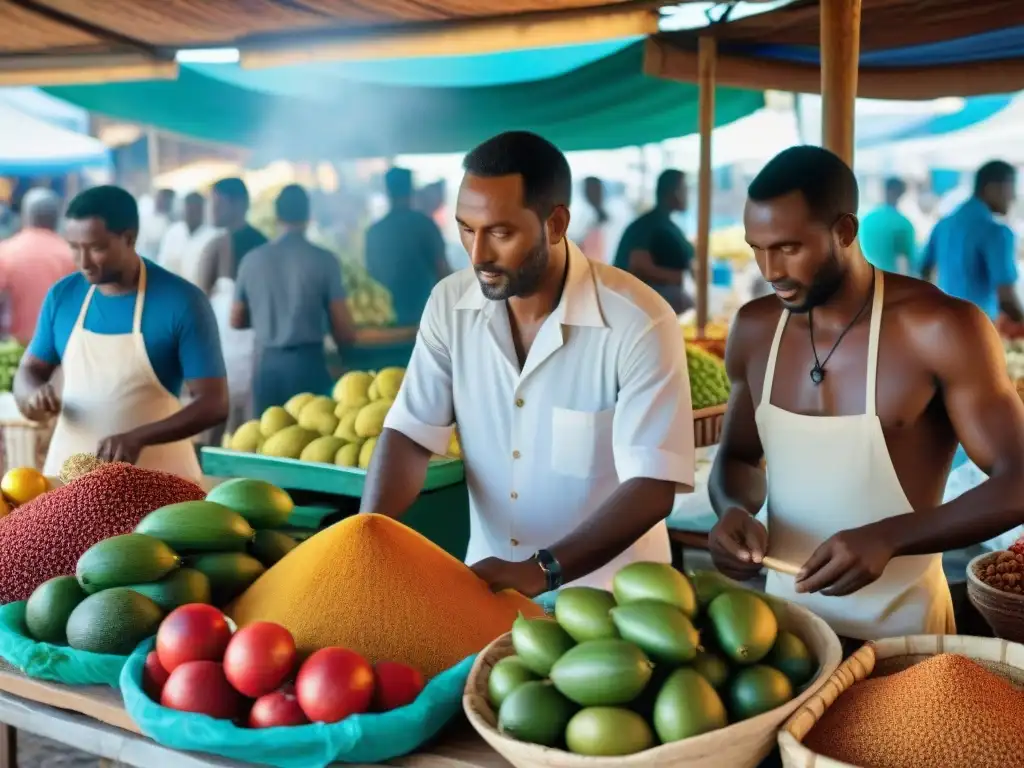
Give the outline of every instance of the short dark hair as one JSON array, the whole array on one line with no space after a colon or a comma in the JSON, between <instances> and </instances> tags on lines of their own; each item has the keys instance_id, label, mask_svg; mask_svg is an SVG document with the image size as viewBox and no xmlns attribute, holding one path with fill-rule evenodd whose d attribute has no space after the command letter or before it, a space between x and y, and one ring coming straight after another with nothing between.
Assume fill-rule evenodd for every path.
<instances>
[{"instance_id":1,"label":"short dark hair","mask_svg":"<svg viewBox=\"0 0 1024 768\"><path fill-rule=\"evenodd\" d=\"M384 174L384 182L386 191L388 196L391 200L404 199L411 197L413 193L413 182L412 173L409 169L397 167L392 167Z\"/></svg>"},{"instance_id":2,"label":"short dark hair","mask_svg":"<svg viewBox=\"0 0 1024 768\"><path fill-rule=\"evenodd\" d=\"M1016 177L1016 172L1015 168L1005 161L995 160L986 163L976 172L974 190L975 195L981 194L986 186L990 184L1001 184L1015 181Z\"/></svg>"},{"instance_id":3,"label":"short dark hair","mask_svg":"<svg viewBox=\"0 0 1024 768\"><path fill-rule=\"evenodd\" d=\"M680 170L676 169L667 169L660 174L656 183L656 200L660 202L664 201L667 197L676 192L684 180L686 175Z\"/></svg>"},{"instance_id":4,"label":"short dark hair","mask_svg":"<svg viewBox=\"0 0 1024 768\"><path fill-rule=\"evenodd\" d=\"M108 231L119 235L129 231L139 231L139 217L138 206L133 196L123 188L112 185L103 185L90 188L78 194L69 204L65 215L67 219L80 220L95 218L102 220Z\"/></svg>"},{"instance_id":5,"label":"short dark hair","mask_svg":"<svg viewBox=\"0 0 1024 768\"><path fill-rule=\"evenodd\" d=\"M213 184L212 188L213 192L229 200L248 206L250 199L248 190L243 180L237 177L231 177L222 179Z\"/></svg>"},{"instance_id":6,"label":"short dark hair","mask_svg":"<svg viewBox=\"0 0 1024 768\"><path fill-rule=\"evenodd\" d=\"M856 177L851 168L835 154L821 147L805 145L791 147L777 154L757 175L748 187L748 198L756 202L765 202L798 191L804 198L810 212L816 220L828 226L832 225L843 215L854 215L858 212L859 192Z\"/></svg>"},{"instance_id":7,"label":"short dark hair","mask_svg":"<svg viewBox=\"0 0 1024 768\"><path fill-rule=\"evenodd\" d=\"M904 193L907 189L907 185L905 181L898 177L890 177L885 180L885 189L886 193Z\"/></svg>"},{"instance_id":8,"label":"short dark hair","mask_svg":"<svg viewBox=\"0 0 1024 768\"><path fill-rule=\"evenodd\" d=\"M571 171L565 155L553 144L539 135L525 131L510 131L498 135L482 143L466 155L463 165L465 171L469 174L486 178L513 175L520 175L523 180L523 204L537 213L542 219L546 219L557 205L568 207L571 201L572 185Z\"/></svg>"},{"instance_id":9,"label":"short dark hair","mask_svg":"<svg viewBox=\"0 0 1024 768\"><path fill-rule=\"evenodd\" d=\"M205 199L201 193L196 191L192 191L185 195L183 201L186 205L193 202L204 203Z\"/></svg>"},{"instance_id":10,"label":"short dark hair","mask_svg":"<svg viewBox=\"0 0 1024 768\"><path fill-rule=\"evenodd\" d=\"M284 223L293 224L308 222L310 218L310 197L304 188L297 184L289 184L282 189L275 201L275 212L278 220Z\"/></svg>"}]
</instances>

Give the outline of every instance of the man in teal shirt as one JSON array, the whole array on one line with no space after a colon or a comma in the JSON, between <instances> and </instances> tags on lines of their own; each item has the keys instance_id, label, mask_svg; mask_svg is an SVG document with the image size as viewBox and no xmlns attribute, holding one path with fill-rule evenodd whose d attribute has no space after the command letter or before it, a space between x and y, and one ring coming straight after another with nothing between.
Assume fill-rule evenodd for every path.
<instances>
[{"instance_id":1,"label":"man in teal shirt","mask_svg":"<svg viewBox=\"0 0 1024 768\"><path fill-rule=\"evenodd\" d=\"M973 196L935 226L923 254L921 275L929 281L937 270L938 286L948 294L976 304L994 321L1001 312L1016 324L1024 321L1024 312L1016 294L1017 269L1014 236L1011 228L994 217L1006 215L1015 199L1016 170L1004 161L991 161L977 171Z\"/></svg>"},{"instance_id":2,"label":"man in teal shirt","mask_svg":"<svg viewBox=\"0 0 1024 768\"><path fill-rule=\"evenodd\" d=\"M912 222L898 210L898 203L907 190L906 184L900 178L888 178L885 183L885 203L871 212L862 219L859 236L862 250L866 259L877 268L885 271L906 274L910 273L912 255L916 252L915 231Z\"/></svg>"}]
</instances>

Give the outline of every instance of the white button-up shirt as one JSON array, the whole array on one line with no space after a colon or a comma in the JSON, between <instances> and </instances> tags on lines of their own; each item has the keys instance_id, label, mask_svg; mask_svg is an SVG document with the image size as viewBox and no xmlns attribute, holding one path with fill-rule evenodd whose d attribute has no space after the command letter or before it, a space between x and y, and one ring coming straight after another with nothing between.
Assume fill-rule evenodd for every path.
<instances>
[{"instance_id":1,"label":"white button-up shirt","mask_svg":"<svg viewBox=\"0 0 1024 768\"><path fill-rule=\"evenodd\" d=\"M570 242L568 274L560 302L541 327L521 370L515 351L506 304L485 299L472 268L452 274L435 287L426 308L404 382L384 424L438 454L446 453L454 422L458 423L471 507L471 533L466 562L473 563L491 556L518 562L554 544L586 522L623 482L639 477L672 481L680 491L692 491L695 459L692 411L684 344L677 318L664 299L632 275L611 266L591 262ZM606 566L577 583L608 588L615 571L636 560L670 561L667 527L662 521Z\"/></svg>"}]
</instances>

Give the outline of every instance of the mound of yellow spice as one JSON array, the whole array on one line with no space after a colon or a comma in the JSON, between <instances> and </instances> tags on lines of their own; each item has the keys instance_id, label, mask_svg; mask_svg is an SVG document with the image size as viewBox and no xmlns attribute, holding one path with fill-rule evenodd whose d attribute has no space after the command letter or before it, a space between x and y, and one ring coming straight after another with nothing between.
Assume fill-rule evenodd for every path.
<instances>
[{"instance_id":1,"label":"mound of yellow spice","mask_svg":"<svg viewBox=\"0 0 1024 768\"><path fill-rule=\"evenodd\" d=\"M385 516L362 514L345 519L305 541L266 572L226 610L239 627L258 621L276 622L291 631L302 654L332 645L356 650L372 662L388 660L411 664L430 678L480 650L509 629L519 612L529 617L543 615L543 609L515 591L495 594L463 563L408 527Z\"/></svg>"},{"instance_id":2,"label":"mound of yellow spice","mask_svg":"<svg viewBox=\"0 0 1024 768\"><path fill-rule=\"evenodd\" d=\"M1024 691L964 656L941 653L895 674L859 681L837 699L805 738L805 746L817 753L861 768L978 768L982 766L1007 766L1024 764Z\"/></svg>"}]
</instances>

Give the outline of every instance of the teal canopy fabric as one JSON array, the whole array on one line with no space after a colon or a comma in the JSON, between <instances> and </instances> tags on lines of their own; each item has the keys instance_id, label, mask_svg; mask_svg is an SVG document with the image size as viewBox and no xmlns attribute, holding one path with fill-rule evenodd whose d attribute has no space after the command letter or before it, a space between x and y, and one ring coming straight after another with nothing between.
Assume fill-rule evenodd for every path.
<instances>
[{"instance_id":1,"label":"teal canopy fabric","mask_svg":"<svg viewBox=\"0 0 1024 768\"><path fill-rule=\"evenodd\" d=\"M46 92L96 113L145 124L189 137L249 147L264 156L290 159L347 158L464 151L492 135L511 129L535 130L565 150L609 149L658 141L697 132L698 92L695 86L645 76L642 71L643 43L635 42L594 60L576 51L577 61L588 62L558 75L537 80L480 86L424 86L372 83L340 76L341 68L309 65L272 71L245 71L234 65L185 66L176 80L46 88ZM725 125L764 106L761 92L721 88L716 90L716 125ZM464 61L530 54L536 66L518 70L519 76L537 74L540 51L460 58ZM457 82L452 59L446 82ZM393 73L390 80L406 82Z\"/></svg>"}]
</instances>

